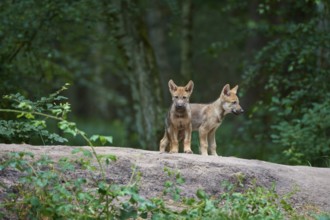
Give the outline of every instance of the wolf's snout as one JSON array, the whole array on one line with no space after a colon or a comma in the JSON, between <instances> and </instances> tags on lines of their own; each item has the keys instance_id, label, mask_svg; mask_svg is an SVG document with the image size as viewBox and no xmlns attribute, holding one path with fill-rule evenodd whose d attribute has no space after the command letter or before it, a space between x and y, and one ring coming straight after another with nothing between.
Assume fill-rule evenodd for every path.
<instances>
[{"instance_id":1,"label":"wolf's snout","mask_svg":"<svg viewBox=\"0 0 330 220\"><path fill-rule=\"evenodd\" d=\"M231 113L237 114L235 115L241 114L245 111L242 109L235 109L231 111L233 112Z\"/></svg>"},{"instance_id":2,"label":"wolf's snout","mask_svg":"<svg viewBox=\"0 0 330 220\"><path fill-rule=\"evenodd\" d=\"M180 103L181 104L176 104L175 108L176 106L176 109L184 109L185 107L185 105Z\"/></svg>"},{"instance_id":3,"label":"wolf's snout","mask_svg":"<svg viewBox=\"0 0 330 220\"><path fill-rule=\"evenodd\" d=\"M176 110L183 111L185 110L186 106L184 102L178 101L180 102L175 103L175 106Z\"/></svg>"}]
</instances>

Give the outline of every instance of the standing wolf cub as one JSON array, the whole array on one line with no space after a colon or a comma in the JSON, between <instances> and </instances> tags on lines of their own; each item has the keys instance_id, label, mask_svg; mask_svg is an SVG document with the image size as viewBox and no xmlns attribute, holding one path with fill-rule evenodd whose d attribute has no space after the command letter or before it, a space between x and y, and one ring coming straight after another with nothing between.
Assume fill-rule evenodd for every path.
<instances>
[{"instance_id":1,"label":"standing wolf cub","mask_svg":"<svg viewBox=\"0 0 330 220\"><path fill-rule=\"evenodd\" d=\"M189 103L189 99L193 91L194 83L190 80L186 86L183 87L177 86L171 79L168 83L169 88L172 98L172 104L170 109L165 120L165 133L163 137L160 142L160 152L164 152L168 146L170 147L169 152L172 153L178 153L179 149L179 141L184 140L184 153L192 153L191 146L191 134L192 130L191 119L191 112Z\"/></svg>"},{"instance_id":2,"label":"standing wolf cub","mask_svg":"<svg viewBox=\"0 0 330 220\"><path fill-rule=\"evenodd\" d=\"M190 104L192 116L192 126L193 130L199 130L200 149L201 155L208 155L208 148L211 155L217 155L216 151L216 147L215 133L218 127L220 126L225 115L229 113L233 113L237 115L244 112L242 108L239 104L239 100L237 94L238 87L237 85L233 88L231 90L229 84L226 84L223 88L219 98L212 103L208 104Z\"/></svg>"}]
</instances>

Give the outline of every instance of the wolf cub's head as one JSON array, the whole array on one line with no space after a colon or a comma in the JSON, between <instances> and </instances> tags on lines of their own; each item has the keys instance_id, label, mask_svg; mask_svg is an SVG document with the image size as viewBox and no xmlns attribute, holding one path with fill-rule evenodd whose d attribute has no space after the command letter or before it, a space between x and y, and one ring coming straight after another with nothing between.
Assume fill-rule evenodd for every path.
<instances>
[{"instance_id":1,"label":"wolf cub's head","mask_svg":"<svg viewBox=\"0 0 330 220\"><path fill-rule=\"evenodd\" d=\"M243 113L244 111L240 105L239 104L239 99L237 95L238 85L231 89L230 88L229 84L226 84L223 88L220 97L223 103L223 105L222 106L225 111L225 114L229 113L233 113L236 115Z\"/></svg>"},{"instance_id":2,"label":"wolf cub's head","mask_svg":"<svg viewBox=\"0 0 330 220\"><path fill-rule=\"evenodd\" d=\"M185 111L187 107L189 104L189 99L192 93L194 85L193 81L190 80L187 85L183 87L182 86L178 86L172 81L174 80L170 80L168 83L170 93L171 93L173 104L175 108L176 111Z\"/></svg>"}]
</instances>

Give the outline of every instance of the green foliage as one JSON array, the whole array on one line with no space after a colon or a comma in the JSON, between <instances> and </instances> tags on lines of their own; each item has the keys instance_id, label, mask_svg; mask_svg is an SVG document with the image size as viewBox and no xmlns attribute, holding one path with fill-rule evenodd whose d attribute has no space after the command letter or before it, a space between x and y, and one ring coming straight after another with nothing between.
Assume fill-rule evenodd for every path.
<instances>
[{"instance_id":1,"label":"green foliage","mask_svg":"<svg viewBox=\"0 0 330 220\"><path fill-rule=\"evenodd\" d=\"M19 171L22 175L16 187L15 191L7 195L7 202L1 204L1 208L5 207L8 210L7 215L14 216L20 219L40 219L47 218L56 219L60 218L71 219L84 219L93 217L96 218L102 216L102 211L108 212L109 216L113 215L103 202L109 203L112 195L104 193L103 189L107 192L109 186L104 185L102 181L99 182L88 179L84 176L79 176L76 178L71 178L65 174L75 171L78 164L65 158L61 158L57 164L45 156L37 160L29 160L34 158L32 154L20 153L11 153L8 160L4 161L0 166L0 170L9 169L14 169ZM91 162L90 155L87 160L80 164L80 168L90 171L90 175L96 169ZM92 190L86 192L85 187L90 184L100 187L98 191ZM116 157L110 157L113 161Z\"/></svg>"},{"instance_id":2,"label":"green foliage","mask_svg":"<svg viewBox=\"0 0 330 220\"><path fill-rule=\"evenodd\" d=\"M305 109L301 118L299 119L292 120L291 123L285 121L273 126L278 135L274 134L272 136L274 142L280 144L285 147L284 154L286 160L293 164L305 164L307 160L311 164L323 166L329 166L330 144L329 134L330 128L330 118L329 114L330 104L328 101L320 104L318 103L314 104L310 109Z\"/></svg>"},{"instance_id":3,"label":"green foliage","mask_svg":"<svg viewBox=\"0 0 330 220\"><path fill-rule=\"evenodd\" d=\"M259 96L259 101L251 112L250 119L260 123L251 124L249 132L260 132L264 142L272 140L283 154L276 153L277 161L294 164L308 164L320 166L327 165L323 162L329 158L330 146L328 140L330 136L329 130L330 126L328 119L329 111L329 95L330 65L329 58L330 40L330 32L326 24L330 19L329 2L325 1L309 1L296 3L289 6L289 10L282 10L282 17L289 17L293 12L302 14L301 19L293 20L289 23L285 22L260 24L257 30L265 34L271 39L255 56L254 64L250 66L244 75L245 85L257 87L263 91ZM269 15L275 15L276 11L273 4L267 3L261 7L263 16L267 19ZM259 126L265 129L257 131Z\"/></svg>"},{"instance_id":4,"label":"green foliage","mask_svg":"<svg viewBox=\"0 0 330 220\"><path fill-rule=\"evenodd\" d=\"M101 145L105 145L107 143L112 143L112 139L113 141L112 137L108 136L98 135L94 135L89 138L91 141L97 142L95 141L99 140L101 144Z\"/></svg>"},{"instance_id":5,"label":"green foliage","mask_svg":"<svg viewBox=\"0 0 330 220\"><path fill-rule=\"evenodd\" d=\"M0 204L0 216L22 219L124 219L132 218L155 219L276 219L283 219L287 217L298 217L288 202L289 195L281 197L276 194L275 187L268 189L262 187L254 186L245 190L242 184L234 185L230 183L221 184L224 192L218 196L214 195L211 196L199 188L195 197L182 197L178 188L184 184L184 179L178 171L167 168L163 169L169 178L164 184L163 196L147 199L140 195L138 187L140 173L134 171L130 182L126 185L119 185L108 183L105 179L96 178L101 171L93 163L92 153L85 149L77 149L72 153L82 153L79 160L71 160L67 158L61 158L56 162L45 156L35 160L33 153L11 153L0 163L0 172L14 172L20 176L19 181L13 186L0 185L5 191L4 197L5 201ZM168 202L168 193L174 198L175 208ZM110 159L108 165L117 158L109 155L104 157ZM74 173L75 178L71 178Z\"/></svg>"},{"instance_id":6,"label":"green foliage","mask_svg":"<svg viewBox=\"0 0 330 220\"><path fill-rule=\"evenodd\" d=\"M60 129L68 133L75 134L72 128L72 123L71 125L71 129L67 128L69 124L66 120L67 114L71 111L69 102L62 102L68 98L58 95L66 89L67 84L61 88L61 89L47 97L44 97L34 102L26 98L20 94L7 95L3 97L7 102L11 103L11 109L0 109L1 112L13 113L16 114L16 119L4 120L0 120L0 141L6 143L23 143L21 142L29 143L35 139L40 138L44 144L49 143L63 143L68 141L67 139L55 133L50 133L46 122L50 119L56 119L61 120L59 123Z\"/></svg>"},{"instance_id":7,"label":"green foliage","mask_svg":"<svg viewBox=\"0 0 330 220\"><path fill-rule=\"evenodd\" d=\"M12 113L16 114L16 119L8 120L0 120L0 138L1 142L10 143L19 143L23 142L28 143L36 138L40 138L44 144L49 143L63 143L68 141L66 138L61 136L56 133L50 133L48 130L47 123L49 119L56 121L59 129L65 134L69 134L73 136L81 135L88 145L93 145L92 142L98 143L97 141L103 145L107 143L112 143L112 137L101 135L94 135L89 138L87 138L84 132L77 128L76 123L68 121L67 118L68 113L72 111L69 102L62 102L68 98L60 95L60 93L67 89L68 84L65 84L61 89L52 94L47 97L43 97L36 101L32 101L19 94L3 96L11 103L11 109L0 109L0 112Z\"/></svg>"},{"instance_id":8,"label":"green foliage","mask_svg":"<svg viewBox=\"0 0 330 220\"><path fill-rule=\"evenodd\" d=\"M181 196L180 195L181 190L179 187L179 186L184 184L185 180L184 179L178 171L169 169L170 168L165 167L164 170L164 171L168 176L170 180L167 180L164 184L165 190L164 188L163 194L166 195L170 194L175 202L179 200Z\"/></svg>"},{"instance_id":9,"label":"green foliage","mask_svg":"<svg viewBox=\"0 0 330 220\"><path fill-rule=\"evenodd\" d=\"M226 211L231 210L228 212L232 213L232 218L237 219L246 219L253 215L255 219L283 219L286 213L289 215L293 214L291 205L285 200L287 200L286 196L282 197L277 196L274 185L271 189L266 189L262 187L255 186L242 193L235 192L233 186L227 183L223 185L228 189L228 193L224 193L221 198L226 201L224 206ZM285 212L281 211L284 210ZM239 210L239 212L236 211Z\"/></svg>"}]
</instances>

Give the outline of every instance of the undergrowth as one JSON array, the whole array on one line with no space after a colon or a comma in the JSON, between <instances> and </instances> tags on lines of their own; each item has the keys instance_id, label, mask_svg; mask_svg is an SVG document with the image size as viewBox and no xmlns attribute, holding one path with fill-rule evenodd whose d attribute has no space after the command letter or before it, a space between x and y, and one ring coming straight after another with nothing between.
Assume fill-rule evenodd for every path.
<instances>
[{"instance_id":1,"label":"undergrowth","mask_svg":"<svg viewBox=\"0 0 330 220\"><path fill-rule=\"evenodd\" d=\"M112 183L106 178L102 178L101 171L96 163L90 150L79 148L72 151L75 157L63 158L55 161L46 156L35 158L33 154L24 152L11 153L1 162L0 172L14 175L19 177L16 183L8 186L2 181L0 187L4 193L0 209L0 217L11 219L131 219L141 218L146 219L255 219L283 219L289 216L294 218L296 214L285 196L281 197L276 194L275 188L267 189L256 185L241 192L240 184L222 183L223 193L218 195L209 195L201 189L197 189L195 197L185 197L180 194L185 182L179 171L166 168L164 170L168 180L164 182L163 195L148 199L139 194L139 172L134 172L129 183L122 185ZM100 159L105 166L111 165L111 161L115 161L116 157L112 155L103 155ZM167 203L172 200L176 205Z\"/></svg>"}]
</instances>

